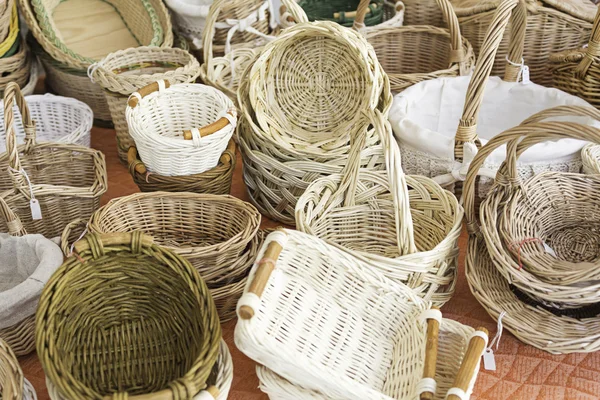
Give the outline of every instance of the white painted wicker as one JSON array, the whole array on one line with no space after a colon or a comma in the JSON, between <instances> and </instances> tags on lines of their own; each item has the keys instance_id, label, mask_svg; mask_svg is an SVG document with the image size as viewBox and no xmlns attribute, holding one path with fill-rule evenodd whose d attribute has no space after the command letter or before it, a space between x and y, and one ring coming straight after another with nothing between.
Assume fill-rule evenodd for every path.
<instances>
[{"instance_id":1,"label":"white painted wicker","mask_svg":"<svg viewBox=\"0 0 600 400\"><path fill-rule=\"evenodd\" d=\"M75 144L90 147L91 135L91 130L93 123L93 113L89 106L82 102L73 98L58 96L47 93L43 95L31 95L25 97L32 118L36 123L36 133L38 142L51 142L69 144ZM15 128L18 142L22 142L25 137L25 130L22 124L22 118L20 113L15 112ZM6 148L4 138L0 142L0 152L4 152ZM4 132L4 117L0 121L0 132ZM0 113L4 114L3 102L0 102Z\"/></svg>"},{"instance_id":2,"label":"white painted wicker","mask_svg":"<svg viewBox=\"0 0 600 400\"><path fill-rule=\"evenodd\" d=\"M470 336L475 332L473 328L443 317L440 327L439 337L438 360L436 371L437 392L433 399L438 400L445 399L447 391L451 388L459 367L460 363L464 356ZM327 396L313 390L303 388L283 378L264 366L257 365L256 370L261 390L268 395L271 400L330 400ZM471 395L470 391L466 394Z\"/></svg>"},{"instance_id":3,"label":"white painted wicker","mask_svg":"<svg viewBox=\"0 0 600 400\"><path fill-rule=\"evenodd\" d=\"M594 144L589 144L583 148L581 154L583 166L583 172L587 174L600 174L600 145Z\"/></svg>"},{"instance_id":4,"label":"white painted wicker","mask_svg":"<svg viewBox=\"0 0 600 400\"><path fill-rule=\"evenodd\" d=\"M199 84L178 84L171 86L165 81L159 81L132 94L126 112L130 133L135 142L139 153L149 171L165 176L178 176L199 174L215 167L234 132L237 123L235 106L227 96L215 88ZM187 130L191 140L184 139ZM211 127L217 129L211 134ZM219 126L221 121L226 122Z\"/></svg>"},{"instance_id":5,"label":"white painted wicker","mask_svg":"<svg viewBox=\"0 0 600 400\"><path fill-rule=\"evenodd\" d=\"M231 387L233 379L233 363L231 355L227 345L224 340L221 340L220 347L220 353L216 361L217 367L217 371L216 382L208 382L209 385L213 384L220 391L216 398L211 395L207 390L203 391L194 396L192 400L208 400L212 399L217 400L227 400ZM65 398L59 393L57 389L47 377L46 380L46 384L49 396L51 400L65 400Z\"/></svg>"},{"instance_id":6,"label":"white painted wicker","mask_svg":"<svg viewBox=\"0 0 600 400\"><path fill-rule=\"evenodd\" d=\"M238 322L235 333L236 346L248 356L283 377L305 388L320 392L327 398L340 399L414 399L424 387L422 376L425 359L427 319L433 318L428 313L430 304L420 298L407 286L385 278L372 264L318 238L296 231L281 229L268 236L250 273L245 292L238 304ZM438 361L445 364L437 370L444 371L456 367L461 361L439 356ZM475 363L472 377L464 391L468 392L473 386L479 363Z\"/></svg>"}]
</instances>

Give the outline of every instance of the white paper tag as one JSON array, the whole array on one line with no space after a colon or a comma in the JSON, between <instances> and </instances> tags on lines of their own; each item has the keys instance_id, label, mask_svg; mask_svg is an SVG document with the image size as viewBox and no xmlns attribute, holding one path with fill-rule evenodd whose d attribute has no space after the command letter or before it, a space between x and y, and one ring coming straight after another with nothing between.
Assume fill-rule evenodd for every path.
<instances>
[{"instance_id":1,"label":"white paper tag","mask_svg":"<svg viewBox=\"0 0 600 400\"><path fill-rule=\"evenodd\" d=\"M543 244L545 251L554 257L557 258L557 256L554 250L544 242L543 243Z\"/></svg>"},{"instance_id":2,"label":"white paper tag","mask_svg":"<svg viewBox=\"0 0 600 400\"><path fill-rule=\"evenodd\" d=\"M486 370L496 371L496 366L495 357L492 349L489 348L485 349L483 356L484 368Z\"/></svg>"},{"instance_id":3,"label":"white paper tag","mask_svg":"<svg viewBox=\"0 0 600 400\"><path fill-rule=\"evenodd\" d=\"M33 221L34 220L41 220L42 218L42 214L40 205L37 199L36 200L35 198L30 200L30 207Z\"/></svg>"},{"instance_id":4,"label":"white paper tag","mask_svg":"<svg viewBox=\"0 0 600 400\"><path fill-rule=\"evenodd\" d=\"M525 64L522 68L522 84L528 84L531 82L530 77L530 71L528 66L526 65Z\"/></svg>"}]
</instances>

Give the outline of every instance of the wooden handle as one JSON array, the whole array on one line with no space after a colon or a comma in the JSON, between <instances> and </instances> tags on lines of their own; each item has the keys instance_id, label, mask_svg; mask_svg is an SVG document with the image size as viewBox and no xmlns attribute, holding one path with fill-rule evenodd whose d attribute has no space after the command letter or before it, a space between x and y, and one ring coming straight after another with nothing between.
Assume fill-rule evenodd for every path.
<instances>
[{"instance_id":1,"label":"wooden handle","mask_svg":"<svg viewBox=\"0 0 600 400\"><path fill-rule=\"evenodd\" d=\"M453 387L459 388L466 392L468 389L471 381L475 372L475 370L479 363L484 350L485 350L486 341L483 338L476 336L471 339L457 375L454 382ZM453 395L449 395L447 400L460 400L459 396ZM489 335L489 333L487 329L481 327L476 330Z\"/></svg>"},{"instance_id":2,"label":"wooden handle","mask_svg":"<svg viewBox=\"0 0 600 400\"><path fill-rule=\"evenodd\" d=\"M283 248L277 241L271 241L268 246L262 258L259 262L254 278L250 285L248 292L257 295L259 298L263 293L266 287L271 274L275 268L277 260ZM239 313L240 317L244 320L252 319L255 313L253 309L250 306L244 305L240 307Z\"/></svg>"},{"instance_id":3,"label":"wooden handle","mask_svg":"<svg viewBox=\"0 0 600 400\"><path fill-rule=\"evenodd\" d=\"M143 98L150 94L159 90L159 82L154 82L138 90L137 93ZM136 96L131 96L128 101L128 105L132 108L134 108L139 104L139 100ZM168 80L164 80L165 88L170 88L170 83Z\"/></svg>"},{"instance_id":4,"label":"wooden handle","mask_svg":"<svg viewBox=\"0 0 600 400\"><path fill-rule=\"evenodd\" d=\"M223 117L218 120L206 126L199 129L200 136L203 137L210 135L226 127L231 122L225 117ZM184 140L192 140L193 135L191 130L184 130ZM229 115L235 117L234 112L228 112Z\"/></svg>"},{"instance_id":5,"label":"wooden handle","mask_svg":"<svg viewBox=\"0 0 600 400\"><path fill-rule=\"evenodd\" d=\"M432 318L427 320L427 333L426 350L424 367L423 378L429 378L434 379L435 377L438 351L439 331L440 323L435 319ZM433 400L435 395L433 392L423 392L420 396L420 400ZM432 309L439 310L438 308L432 306Z\"/></svg>"},{"instance_id":6,"label":"wooden handle","mask_svg":"<svg viewBox=\"0 0 600 400\"><path fill-rule=\"evenodd\" d=\"M206 390L212 397L216 399L219 396L220 392L218 388L216 386L212 385L213 386L209 386Z\"/></svg>"},{"instance_id":7,"label":"wooden handle","mask_svg":"<svg viewBox=\"0 0 600 400\"><path fill-rule=\"evenodd\" d=\"M131 146L128 151L127 156L129 166L130 165L137 161L137 150L135 146ZM142 174L146 174L147 170L144 164L142 163L138 163L135 167L135 171L138 173Z\"/></svg>"},{"instance_id":8,"label":"wooden handle","mask_svg":"<svg viewBox=\"0 0 600 400\"><path fill-rule=\"evenodd\" d=\"M220 163L225 164L230 164L232 161L236 156L236 147L234 139L232 137L229 142L227 147L224 153L221 155L220 159Z\"/></svg>"},{"instance_id":9,"label":"wooden handle","mask_svg":"<svg viewBox=\"0 0 600 400\"><path fill-rule=\"evenodd\" d=\"M101 241L104 246L125 245L131 244L132 237L132 233L128 232L122 232L118 233L108 233L99 235ZM74 247L77 253L82 253L90 249L89 242L84 238L76 243ZM142 247L148 247L152 246L154 242L153 237L142 233Z\"/></svg>"},{"instance_id":10,"label":"wooden handle","mask_svg":"<svg viewBox=\"0 0 600 400\"><path fill-rule=\"evenodd\" d=\"M345 17L348 18L355 18L358 12L358 10L354 11L344 13ZM341 14L340 12L338 12L334 13L334 19L339 19ZM377 3L373 3L372 7L373 9L377 9L378 8L378 4Z\"/></svg>"}]
</instances>

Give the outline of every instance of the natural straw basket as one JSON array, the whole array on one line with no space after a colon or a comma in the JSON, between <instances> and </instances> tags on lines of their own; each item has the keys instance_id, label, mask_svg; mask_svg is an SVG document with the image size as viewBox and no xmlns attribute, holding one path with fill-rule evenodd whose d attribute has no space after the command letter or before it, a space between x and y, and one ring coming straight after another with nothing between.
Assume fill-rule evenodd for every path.
<instances>
[{"instance_id":1,"label":"natural straw basket","mask_svg":"<svg viewBox=\"0 0 600 400\"><path fill-rule=\"evenodd\" d=\"M466 75L470 73L475 61L473 50L469 42L461 36L458 20L454 12L449 0L436 0L436 4L442 11L445 21L448 21L449 29L426 25L410 26L375 26L365 31L367 40L374 48L379 61L388 75L393 92L398 93L410 86L421 81L440 77ZM364 17L368 0L362 0L360 5L354 27L359 27Z\"/></svg>"},{"instance_id":2,"label":"natural straw basket","mask_svg":"<svg viewBox=\"0 0 600 400\"><path fill-rule=\"evenodd\" d=\"M205 389L219 352L221 330L213 300L204 281L185 259L153 243L153 238L137 231L130 233L101 235L90 233L74 245L75 255L69 258L52 277L42 295L36 316L36 347L44 372L60 394L68 399L130 398L135 399L188 399Z\"/></svg>"},{"instance_id":3,"label":"natural straw basket","mask_svg":"<svg viewBox=\"0 0 600 400\"><path fill-rule=\"evenodd\" d=\"M215 384L207 390L203 391L192 397L192 400L227 400L233 379L233 364L231 355L226 343L223 339L221 339L219 356L208 379L208 385ZM46 378L46 384L49 396L51 400L66 400L58 391L49 379ZM215 391L215 387L219 392ZM211 397L208 397L209 393Z\"/></svg>"},{"instance_id":4,"label":"natural straw basket","mask_svg":"<svg viewBox=\"0 0 600 400\"><path fill-rule=\"evenodd\" d=\"M0 338L0 397L4 400L36 400L37 398L34 388L28 380L24 376L21 368L15 354L6 342Z\"/></svg>"},{"instance_id":5,"label":"natural straw basket","mask_svg":"<svg viewBox=\"0 0 600 400\"><path fill-rule=\"evenodd\" d=\"M110 54L100 61L91 65L88 71L90 78L104 89L108 105L116 132L118 155L122 162L127 162L127 151L134 143L130 135L125 114L128 97L133 93L150 84L162 79L167 80L172 84L183 83L194 83L199 74L199 62L189 53L183 49L152 47L138 47L119 51Z\"/></svg>"},{"instance_id":6,"label":"natural straw basket","mask_svg":"<svg viewBox=\"0 0 600 400\"><path fill-rule=\"evenodd\" d=\"M128 102L126 111L127 123L140 155L150 172L168 176L181 176L199 174L217 166L220 158L233 134L237 121L237 112L233 103L225 94L212 87L199 84L182 84L170 85L170 81L160 80L133 93Z\"/></svg>"},{"instance_id":7,"label":"natural straw basket","mask_svg":"<svg viewBox=\"0 0 600 400\"><path fill-rule=\"evenodd\" d=\"M90 147L91 137L91 130L93 123L93 112L85 103L72 98L67 98L47 93L43 95L24 96L28 106L31 118L36 122L36 139L40 142L47 142L73 144ZM26 136L24 125L20 114L14 115L15 131L18 142L22 142ZM4 142L0 141L0 153L6 150ZM4 121L0 120L0 131L5 132ZM3 103L0 103L0 111L3 116L4 110Z\"/></svg>"},{"instance_id":8,"label":"natural straw basket","mask_svg":"<svg viewBox=\"0 0 600 400\"><path fill-rule=\"evenodd\" d=\"M106 191L107 185L106 165L104 155L99 151L76 145L51 143L36 143L36 127L25 100L16 84L10 83L4 93L4 121L6 132L6 144L7 152L0 156L0 169L3 173L0 183L0 203L5 222L0 222L0 231L9 232L14 235L20 233L40 233L49 238L59 236L67 223L79 218L87 219L98 208L101 195ZM26 133L25 144L17 145L13 111L15 103L20 110ZM41 215L37 216L35 211L38 206Z\"/></svg>"},{"instance_id":9,"label":"natural straw basket","mask_svg":"<svg viewBox=\"0 0 600 400\"><path fill-rule=\"evenodd\" d=\"M2 71L0 78L0 92L4 91L6 87L11 81L21 86L26 85L30 78L31 66L33 58L24 39L18 38L19 45L16 53L8 57L0 58L0 71Z\"/></svg>"},{"instance_id":10,"label":"natural straw basket","mask_svg":"<svg viewBox=\"0 0 600 400\"><path fill-rule=\"evenodd\" d=\"M267 237L251 272L246 290L238 305L239 318L235 333L235 343L242 352L279 375L305 388L321 392L328 398L393 400L415 398L425 392L435 392L437 368L445 376L439 387L462 394L465 400L472 388L479 368L479 360L487 343L487 332L476 333L467 327L458 332L457 342L449 346L455 355L438 353L438 333L442 315L405 285L387 279L377 271L374 265L313 236L296 231L279 230ZM435 343L426 352L426 343ZM310 343L310 351L305 351L306 343ZM464 351L469 340L469 349Z\"/></svg>"},{"instance_id":11,"label":"natural straw basket","mask_svg":"<svg viewBox=\"0 0 600 400\"><path fill-rule=\"evenodd\" d=\"M582 162L583 166L582 171L587 174L600 174L600 146L598 145L590 144L582 149Z\"/></svg>"},{"instance_id":12,"label":"natural straw basket","mask_svg":"<svg viewBox=\"0 0 600 400\"><path fill-rule=\"evenodd\" d=\"M134 181L142 192L153 192L157 191L176 192L186 192L212 194L230 194L233 175L237 161L235 140L231 139L228 144L227 148L220 158L217 166L200 174L183 176L164 176L149 172L142 160L138 156L136 147L130 147L128 154L128 159L129 171L132 176Z\"/></svg>"},{"instance_id":13,"label":"natural straw basket","mask_svg":"<svg viewBox=\"0 0 600 400\"><path fill-rule=\"evenodd\" d=\"M17 31L18 29L18 14L16 4L16 0L8 0L3 2L0 6L0 42L3 46L8 46L9 49L12 43L4 45L4 42L11 42L10 37L13 31L15 24L15 14L17 17L16 21L17 23ZM0 52L0 57L5 54L8 49ZM14 37L11 41L14 42Z\"/></svg>"},{"instance_id":14,"label":"natural straw basket","mask_svg":"<svg viewBox=\"0 0 600 400\"><path fill-rule=\"evenodd\" d=\"M370 122L381 139L387 171L372 171L359 169L359 153L362 149L362 138L357 138L343 173L315 180L300 198L296 206L296 221L297 229L346 248L361 258L369 260L387 277L404 283L425 299L439 306L450 300L455 288L458 265L458 241L462 225L463 211L453 194L444 190L432 180L424 177L406 177L401 168L399 150L393 139L391 128L384 116L377 112Z\"/></svg>"},{"instance_id":15,"label":"natural straw basket","mask_svg":"<svg viewBox=\"0 0 600 400\"><path fill-rule=\"evenodd\" d=\"M384 12L384 0L369 0L366 5L366 9L361 17L361 13L359 3L362 1L356 0L332 0L328 1L318 0L301 0L297 2L302 8L310 21L331 21L347 27L352 27L356 20L360 19L360 23L369 26L377 25L383 22Z\"/></svg>"},{"instance_id":16,"label":"natural straw basket","mask_svg":"<svg viewBox=\"0 0 600 400\"><path fill-rule=\"evenodd\" d=\"M594 106L600 109L600 92L597 87L600 83L600 8L598 8L594 24L588 44L586 48L572 49L550 55L550 67L552 71L553 85L560 89L584 99Z\"/></svg>"}]
</instances>

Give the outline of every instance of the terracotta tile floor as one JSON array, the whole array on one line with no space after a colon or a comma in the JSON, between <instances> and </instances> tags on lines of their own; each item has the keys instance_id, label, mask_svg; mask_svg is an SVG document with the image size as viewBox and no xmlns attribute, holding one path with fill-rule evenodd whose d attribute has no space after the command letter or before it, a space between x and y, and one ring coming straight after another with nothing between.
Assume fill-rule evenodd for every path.
<instances>
[{"instance_id":1,"label":"terracotta tile floor","mask_svg":"<svg viewBox=\"0 0 600 400\"><path fill-rule=\"evenodd\" d=\"M481 371L472 398L474 400L591 400L600 399L600 353L554 356L520 343L510 333L505 333L496 354L497 372ZM125 166L120 163L117 156L114 130L94 128L92 145L106 154L109 182L109 188L103 199L103 203L114 197L131 194L138 191L130 177ZM235 347L233 337L235 321L231 321L223 327L223 333L232 353L234 362L234 380L229 400L263 400L269 398L257 389L258 383L254 370L254 362L245 357ZM454 298L442 309L444 316L452 318L473 326L484 326L494 334L496 330L495 322L490 318L470 293L462 271L464 252L462 252L460 277ZM45 387L44 374L36 355L31 354L20 359L25 375L36 388L39 400L45 400L49 398ZM247 201L247 197L241 175L241 159L235 174L231 194ZM265 218L262 227L274 227L279 225ZM461 236L461 249L466 247L466 235Z\"/></svg>"}]
</instances>

